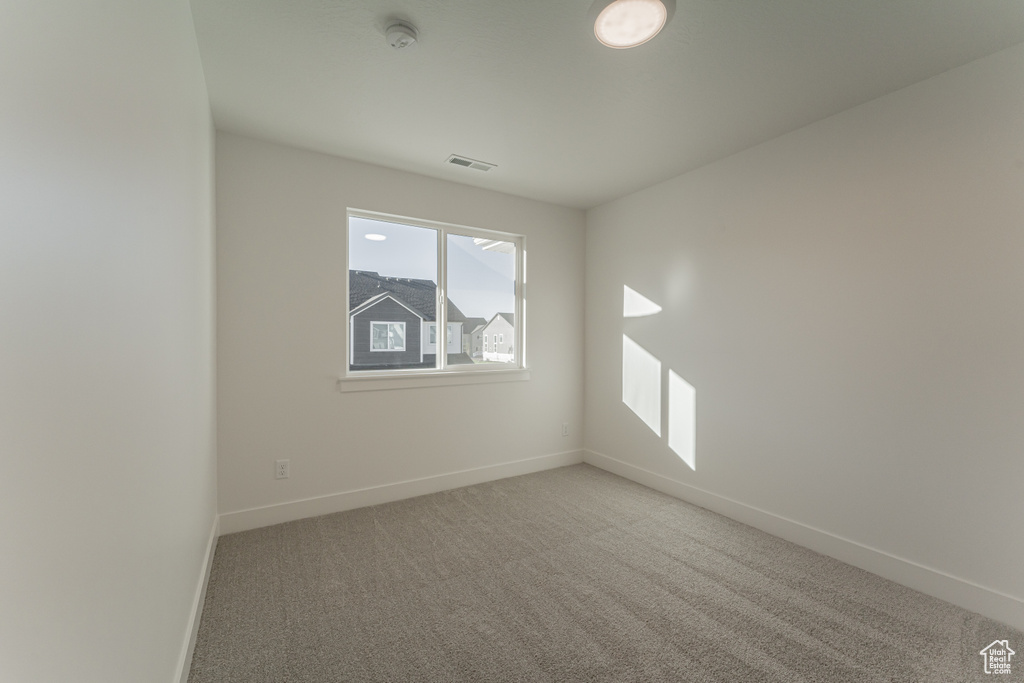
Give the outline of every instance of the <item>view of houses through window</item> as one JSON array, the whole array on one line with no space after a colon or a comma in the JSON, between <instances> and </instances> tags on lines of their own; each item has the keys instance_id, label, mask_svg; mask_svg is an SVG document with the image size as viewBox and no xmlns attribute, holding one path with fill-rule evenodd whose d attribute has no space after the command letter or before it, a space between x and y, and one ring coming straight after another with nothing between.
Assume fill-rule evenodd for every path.
<instances>
[{"instance_id":1,"label":"view of houses through window","mask_svg":"<svg viewBox=\"0 0 1024 683\"><path fill-rule=\"evenodd\" d=\"M348 230L348 269L349 275L348 346L350 371L376 371L420 369L472 370L482 367L516 367L522 362L516 348L517 332L516 310L522 310L516 272L521 272L521 240L516 236L474 229L350 212ZM438 336L438 326L443 325L447 334ZM439 292L447 287L443 306Z\"/></svg>"}]
</instances>

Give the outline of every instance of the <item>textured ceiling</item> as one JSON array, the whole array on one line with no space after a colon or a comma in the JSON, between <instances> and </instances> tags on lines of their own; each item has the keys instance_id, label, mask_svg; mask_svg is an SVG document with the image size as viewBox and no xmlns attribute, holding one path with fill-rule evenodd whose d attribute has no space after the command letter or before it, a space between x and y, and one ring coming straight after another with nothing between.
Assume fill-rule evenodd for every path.
<instances>
[{"instance_id":1,"label":"textured ceiling","mask_svg":"<svg viewBox=\"0 0 1024 683\"><path fill-rule=\"evenodd\" d=\"M220 129L569 206L588 208L669 178L970 61L1024 41L1024 0L677 0L676 14L661 36L632 50L613 50L598 44L586 19L590 0L191 0L216 125ZM411 22L419 31L419 42L400 52L389 47L383 33L392 17ZM453 153L499 165L485 173L444 163Z\"/></svg>"}]
</instances>

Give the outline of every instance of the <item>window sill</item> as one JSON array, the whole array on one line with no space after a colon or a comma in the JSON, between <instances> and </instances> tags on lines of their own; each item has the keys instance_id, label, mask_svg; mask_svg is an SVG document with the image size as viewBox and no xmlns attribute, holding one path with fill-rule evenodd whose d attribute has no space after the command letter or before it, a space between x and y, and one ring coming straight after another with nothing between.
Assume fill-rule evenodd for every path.
<instances>
[{"instance_id":1,"label":"window sill","mask_svg":"<svg viewBox=\"0 0 1024 683\"><path fill-rule=\"evenodd\" d=\"M530 380L530 371L527 369L461 372L443 372L395 375L390 376L378 375L359 377L348 376L339 378L337 384L338 389L341 393L443 386L498 383Z\"/></svg>"}]
</instances>

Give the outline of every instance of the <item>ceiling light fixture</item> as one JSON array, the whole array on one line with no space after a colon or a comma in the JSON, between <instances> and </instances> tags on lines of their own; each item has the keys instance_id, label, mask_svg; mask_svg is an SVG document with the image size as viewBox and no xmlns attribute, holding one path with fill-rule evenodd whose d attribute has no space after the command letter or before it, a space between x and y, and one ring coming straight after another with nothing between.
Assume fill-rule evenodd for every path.
<instances>
[{"instance_id":1,"label":"ceiling light fixture","mask_svg":"<svg viewBox=\"0 0 1024 683\"><path fill-rule=\"evenodd\" d=\"M675 8L675 0L595 0L590 11L590 16L593 21L595 37L603 44L609 47L620 49L635 47L648 41L658 34L671 18Z\"/></svg>"},{"instance_id":2,"label":"ceiling light fixture","mask_svg":"<svg viewBox=\"0 0 1024 683\"><path fill-rule=\"evenodd\" d=\"M365 239L372 241L384 241L387 239L386 236L379 234L371 233L365 235Z\"/></svg>"}]
</instances>

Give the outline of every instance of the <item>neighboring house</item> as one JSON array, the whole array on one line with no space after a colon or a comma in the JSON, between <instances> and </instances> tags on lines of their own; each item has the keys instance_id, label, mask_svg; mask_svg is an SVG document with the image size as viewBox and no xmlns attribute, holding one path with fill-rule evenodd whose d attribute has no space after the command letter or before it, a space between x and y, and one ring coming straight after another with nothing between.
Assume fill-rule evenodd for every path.
<instances>
[{"instance_id":1,"label":"neighboring house","mask_svg":"<svg viewBox=\"0 0 1024 683\"><path fill-rule=\"evenodd\" d=\"M379 369L405 367L431 367L435 365L438 342L436 315L437 284L429 280L387 277L374 272L351 270L349 282L350 350L350 368L355 369ZM450 363L470 362L463 350L463 330L466 317L448 298L448 329L443 343Z\"/></svg>"},{"instance_id":2,"label":"neighboring house","mask_svg":"<svg viewBox=\"0 0 1024 683\"><path fill-rule=\"evenodd\" d=\"M484 361L501 362L512 362L514 358L514 313L497 313L481 330L482 357Z\"/></svg>"},{"instance_id":3,"label":"neighboring house","mask_svg":"<svg viewBox=\"0 0 1024 683\"><path fill-rule=\"evenodd\" d=\"M481 358L482 352L482 330L486 323L486 319L473 317L475 318L467 318L463 325L463 349L469 354L471 358Z\"/></svg>"}]
</instances>

